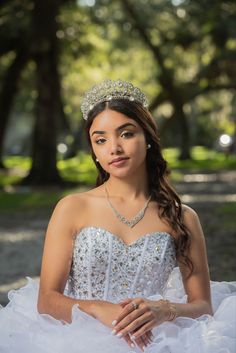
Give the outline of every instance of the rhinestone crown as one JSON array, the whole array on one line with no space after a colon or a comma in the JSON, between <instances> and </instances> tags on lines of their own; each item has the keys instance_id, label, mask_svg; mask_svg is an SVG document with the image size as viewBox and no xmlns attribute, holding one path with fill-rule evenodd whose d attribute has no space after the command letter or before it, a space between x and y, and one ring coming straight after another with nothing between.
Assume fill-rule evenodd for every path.
<instances>
[{"instance_id":1,"label":"rhinestone crown","mask_svg":"<svg viewBox=\"0 0 236 353\"><path fill-rule=\"evenodd\" d=\"M125 99L131 101L136 101L142 104L146 109L148 106L148 102L146 96L141 91L138 87L134 87L131 83L120 80L115 81L111 80L105 80L99 84L95 85L88 91L85 94L81 107L82 114L84 119L87 120L89 112L99 103L110 100L115 99Z\"/></svg>"}]
</instances>

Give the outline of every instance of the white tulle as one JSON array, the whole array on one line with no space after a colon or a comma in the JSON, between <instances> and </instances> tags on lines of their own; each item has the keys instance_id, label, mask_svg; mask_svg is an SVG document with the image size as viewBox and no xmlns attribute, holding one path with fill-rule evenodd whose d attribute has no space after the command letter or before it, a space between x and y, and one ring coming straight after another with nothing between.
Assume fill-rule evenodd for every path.
<instances>
[{"instance_id":1,"label":"white tulle","mask_svg":"<svg viewBox=\"0 0 236 353\"><path fill-rule=\"evenodd\" d=\"M138 347L130 348L124 340L111 335L111 330L80 310L77 306L73 307L72 324L65 324L47 315L38 315L37 308L38 283L29 278L26 286L16 291L11 291L9 295L10 303L0 310L0 353L118 353L141 352ZM144 351L148 353L236 353L236 282L211 282L212 298L214 310L214 317L205 315L197 319L185 318L178 318L173 322L167 322L153 329L154 338L152 343ZM174 268L170 276L164 297L174 302L186 302L186 296L184 292L178 268ZM152 299L161 299L161 294L150 297Z\"/></svg>"}]
</instances>

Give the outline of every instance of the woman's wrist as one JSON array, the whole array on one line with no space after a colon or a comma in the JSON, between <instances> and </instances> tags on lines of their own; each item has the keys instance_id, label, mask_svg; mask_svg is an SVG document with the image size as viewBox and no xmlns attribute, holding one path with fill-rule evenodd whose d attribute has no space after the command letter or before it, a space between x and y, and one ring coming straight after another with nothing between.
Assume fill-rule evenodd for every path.
<instances>
[{"instance_id":1,"label":"woman's wrist","mask_svg":"<svg viewBox=\"0 0 236 353\"><path fill-rule=\"evenodd\" d=\"M93 317L97 319L97 314L98 310L101 305L101 301L93 300L95 301L91 301L90 304L89 308L90 314Z\"/></svg>"},{"instance_id":2,"label":"woman's wrist","mask_svg":"<svg viewBox=\"0 0 236 353\"><path fill-rule=\"evenodd\" d=\"M78 300L77 303L80 309L81 310L83 311L94 318L96 318L97 314L97 310L101 301L93 300Z\"/></svg>"},{"instance_id":3,"label":"woman's wrist","mask_svg":"<svg viewBox=\"0 0 236 353\"><path fill-rule=\"evenodd\" d=\"M161 300L160 300L163 304L167 306L167 312L166 321L172 321L176 319L178 315L177 312L177 310L175 304L171 303L169 300L163 299Z\"/></svg>"}]
</instances>

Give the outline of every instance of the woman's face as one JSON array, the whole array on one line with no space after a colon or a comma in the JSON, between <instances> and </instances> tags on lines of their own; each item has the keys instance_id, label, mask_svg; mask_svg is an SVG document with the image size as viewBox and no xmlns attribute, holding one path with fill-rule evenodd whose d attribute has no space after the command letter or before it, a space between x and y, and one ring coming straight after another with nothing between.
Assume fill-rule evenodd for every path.
<instances>
[{"instance_id":1,"label":"woman's face","mask_svg":"<svg viewBox=\"0 0 236 353\"><path fill-rule=\"evenodd\" d=\"M106 109L95 117L89 131L90 138L93 151L101 166L111 176L121 177L133 176L146 168L146 159L147 145L143 129L139 125L136 121L118 112L108 109Z\"/></svg>"}]
</instances>

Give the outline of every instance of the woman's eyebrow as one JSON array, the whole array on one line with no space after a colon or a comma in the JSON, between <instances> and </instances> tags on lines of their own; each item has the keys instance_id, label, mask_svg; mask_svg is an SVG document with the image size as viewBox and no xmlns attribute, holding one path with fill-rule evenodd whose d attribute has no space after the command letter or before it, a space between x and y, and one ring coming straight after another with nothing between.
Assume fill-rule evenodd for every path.
<instances>
[{"instance_id":1,"label":"woman's eyebrow","mask_svg":"<svg viewBox=\"0 0 236 353\"><path fill-rule=\"evenodd\" d=\"M137 126L131 123L126 123L124 124L123 124L115 129L117 130L115 131L119 131L129 126L135 127L136 128ZM99 130L95 130L97 131L93 131L91 135L92 136L95 134L105 134L106 132L107 131Z\"/></svg>"},{"instance_id":2,"label":"woman's eyebrow","mask_svg":"<svg viewBox=\"0 0 236 353\"><path fill-rule=\"evenodd\" d=\"M130 123L126 123L122 125L117 128L116 130L119 131L129 126L136 127L138 127L134 124Z\"/></svg>"},{"instance_id":3,"label":"woman's eyebrow","mask_svg":"<svg viewBox=\"0 0 236 353\"><path fill-rule=\"evenodd\" d=\"M101 131L97 130L98 131L94 131L91 135L92 136L95 134L100 134L98 135L102 134L105 134L105 131Z\"/></svg>"}]
</instances>

